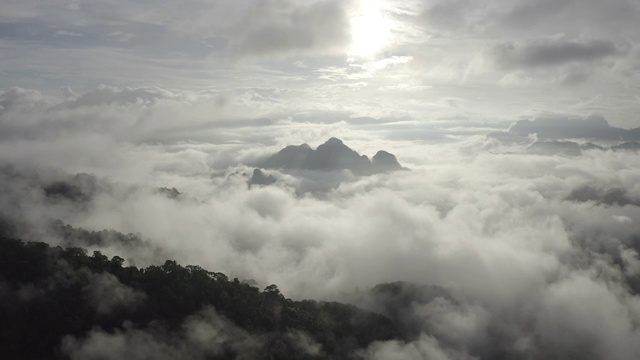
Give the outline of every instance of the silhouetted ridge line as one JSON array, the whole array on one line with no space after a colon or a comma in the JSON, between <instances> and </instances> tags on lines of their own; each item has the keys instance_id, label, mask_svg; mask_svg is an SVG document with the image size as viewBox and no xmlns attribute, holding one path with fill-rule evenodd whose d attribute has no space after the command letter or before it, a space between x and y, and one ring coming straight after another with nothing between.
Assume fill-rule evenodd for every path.
<instances>
[{"instance_id":1,"label":"silhouetted ridge line","mask_svg":"<svg viewBox=\"0 0 640 360\"><path fill-rule=\"evenodd\" d=\"M586 139L594 141L612 141L631 142L640 141L640 128L626 129L610 126L606 119L599 116L591 116L585 119L574 119L558 117L552 117L538 118L532 121L528 120L521 120L515 123L508 131L494 132L488 134L488 137L503 141L510 142L526 140L530 136L535 134L540 141L544 141L568 139Z\"/></svg>"},{"instance_id":2,"label":"silhouetted ridge line","mask_svg":"<svg viewBox=\"0 0 640 360\"><path fill-rule=\"evenodd\" d=\"M353 174L360 175L368 175L393 171L404 170L394 155L384 150L378 151L371 161L366 155L361 155L343 143L340 139L333 137L320 145L314 150L307 144L293 145L288 146L269 157L259 165L264 168L277 169L307 170L328 171L350 170Z\"/></svg>"},{"instance_id":3,"label":"silhouetted ridge line","mask_svg":"<svg viewBox=\"0 0 640 360\"><path fill-rule=\"evenodd\" d=\"M39 242L28 242L0 236L0 276L2 291L0 304L3 326L0 330L0 344L5 359L51 359L78 358L95 339L119 339L142 338L149 347L149 358L182 358L184 349L188 348L192 358L213 359L246 358L257 359L335 359L358 358L352 355L374 342L399 338L399 333L394 323L386 317L348 304L308 300L295 301L286 298L273 283L262 290L237 279L232 280L222 273L209 271L194 265L183 266L172 260L144 268L125 266L125 260L117 255L110 258L96 250L90 256L85 249L55 247ZM139 344L122 343L117 354L143 349ZM315 352L299 346L300 340L316 346ZM108 346L98 349L100 358L107 358ZM184 331L195 327L203 332ZM159 356L166 351L168 356Z\"/></svg>"}]
</instances>

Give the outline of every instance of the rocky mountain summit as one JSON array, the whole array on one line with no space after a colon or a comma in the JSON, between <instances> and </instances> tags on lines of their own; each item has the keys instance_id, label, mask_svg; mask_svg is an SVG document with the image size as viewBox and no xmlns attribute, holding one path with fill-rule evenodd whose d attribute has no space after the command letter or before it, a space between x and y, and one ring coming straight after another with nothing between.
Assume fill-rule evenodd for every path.
<instances>
[{"instance_id":1,"label":"rocky mountain summit","mask_svg":"<svg viewBox=\"0 0 640 360\"><path fill-rule=\"evenodd\" d=\"M339 139L333 137L313 150L308 144L294 145L288 146L261 162L259 166L266 169L333 171L350 170L353 174L363 176L401 170L406 170L399 163L394 155L384 150L379 151L370 159L365 155L361 155L347 146Z\"/></svg>"}]
</instances>

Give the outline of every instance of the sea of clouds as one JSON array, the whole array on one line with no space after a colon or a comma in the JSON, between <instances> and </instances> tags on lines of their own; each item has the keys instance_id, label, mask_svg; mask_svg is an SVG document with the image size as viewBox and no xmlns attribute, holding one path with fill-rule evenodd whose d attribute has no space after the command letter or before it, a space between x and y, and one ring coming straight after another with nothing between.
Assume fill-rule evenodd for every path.
<instances>
[{"instance_id":1,"label":"sea of clouds","mask_svg":"<svg viewBox=\"0 0 640 360\"><path fill-rule=\"evenodd\" d=\"M374 344L360 354L372 359L569 358L635 359L640 352L640 158L636 152L586 151L579 156L535 155L487 137L477 125L457 125L438 140L393 136L395 127L429 133L418 124L355 125L348 121L325 123L262 118L214 93L187 93L155 88L129 89L102 87L80 95L67 91L63 97L50 96L17 87L0 93L0 160L2 164L0 208L2 217L21 224L22 237L57 244L61 241L47 226L53 220L90 230L110 229L142 235L146 247L124 250L116 244L98 249L109 255L118 255L139 266L162 263L168 258L265 285L275 283L287 297L342 301L381 311L383 300L369 290L379 283L399 282L443 288L448 296L418 297L398 306L399 317L408 328L405 339ZM335 135L356 151L371 156L380 148L394 153L407 171L357 177L347 172L267 172L279 180L271 186L247 186L254 163L288 144L308 143L314 147ZM68 181L77 173L91 173L97 178L89 199L82 202L48 197L42 188L56 181ZM182 195L173 199L156 190L160 187L175 187ZM87 334L87 345L119 335ZM65 346L80 353L80 340L68 338ZM132 347L140 334L123 332Z\"/></svg>"}]
</instances>

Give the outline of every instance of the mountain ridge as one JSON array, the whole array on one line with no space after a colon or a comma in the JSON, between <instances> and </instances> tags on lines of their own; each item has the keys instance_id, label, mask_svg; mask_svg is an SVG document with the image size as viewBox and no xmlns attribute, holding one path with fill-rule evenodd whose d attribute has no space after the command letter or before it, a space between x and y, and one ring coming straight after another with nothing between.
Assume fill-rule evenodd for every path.
<instances>
[{"instance_id":1,"label":"mountain ridge","mask_svg":"<svg viewBox=\"0 0 640 360\"><path fill-rule=\"evenodd\" d=\"M287 146L258 164L260 168L269 169L300 170L333 171L350 170L353 174L363 176L396 171L407 169L400 165L395 155L383 150L378 151L371 160L365 155L361 155L349 147L341 140L335 137L331 137L324 143L320 145L314 150L308 144L292 145Z\"/></svg>"}]
</instances>

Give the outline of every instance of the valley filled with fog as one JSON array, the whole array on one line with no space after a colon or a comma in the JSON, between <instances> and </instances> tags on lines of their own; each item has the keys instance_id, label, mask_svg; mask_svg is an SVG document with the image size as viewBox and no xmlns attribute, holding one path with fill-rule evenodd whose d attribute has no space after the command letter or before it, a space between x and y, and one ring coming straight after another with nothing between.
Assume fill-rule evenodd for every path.
<instances>
[{"instance_id":1,"label":"valley filled with fog","mask_svg":"<svg viewBox=\"0 0 640 360\"><path fill-rule=\"evenodd\" d=\"M0 344L9 359L438 359L638 359L640 354L640 14L638 1L516 0L511 2L428 0L279 0L155 2L10 0L0 3L0 319Z\"/></svg>"},{"instance_id":2,"label":"valley filled with fog","mask_svg":"<svg viewBox=\"0 0 640 360\"><path fill-rule=\"evenodd\" d=\"M385 132L340 122L330 125L276 123L262 128L221 126L215 130L235 134L239 141L221 146L204 142L145 140L163 132L163 109L186 105L155 90L138 90L149 97L145 100L119 89L100 89L71 100L45 99L39 93L14 90L3 94L3 118L15 122L3 125L15 134L2 142L2 216L9 232L25 240L44 241L52 245L82 246L111 256L118 255L135 266L161 265L168 258L253 282L260 288L275 283L287 297L344 302L385 314L388 299L370 290L380 284L402 282L408 297L392 311L408 336L401 340L374 343L365 351L379 357L432 353L453 358L506 354L511 357L573 356L587 351L597 357L625 358L639 350L640 284L638 221L640 214L640 158L635 150L588 149L577 155L530 153L529 146L540 139L525 135L518 142L497 140L490 129L439 128L443 139L432 143L409 140L385 140ZM253 170L286 145L309 143L314 149L334 133L342 138L334 141L370 157L381 147L394 154L405 169L356 176L348 166L324 169L279 167L261 170L273 180L268 185L250 184ZM89 231L113 230L125 234L138 234L135 242L107 236L98 243L74 243L55 229L60 223ZM112 93L98 105L82 103L108 90ZM74 121L80 114L96 121L93 125ZM596 137L571 139L575 141L605 141ZM429 295L437 287L439 295Z\"/></svg>"}]
</instances>

